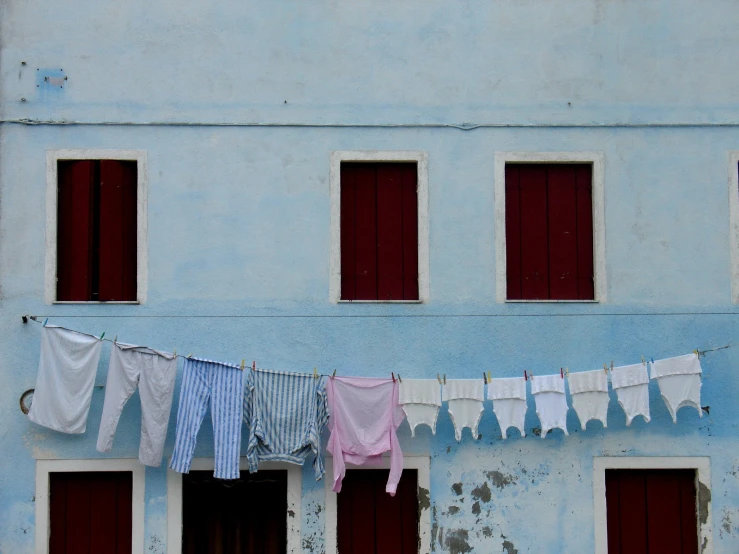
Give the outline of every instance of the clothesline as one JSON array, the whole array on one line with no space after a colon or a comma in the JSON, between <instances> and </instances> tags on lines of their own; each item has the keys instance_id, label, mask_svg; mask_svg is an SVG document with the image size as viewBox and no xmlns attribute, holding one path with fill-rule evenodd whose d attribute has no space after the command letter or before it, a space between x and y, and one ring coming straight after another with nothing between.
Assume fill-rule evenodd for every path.
<instances>
[{"instance_id":1,"label":"clothesline","mask_svg":"<svg viewBox=\"0 0 739 554\"><path fill-rule=\"evenodd\" d=\"M93 334L61 326L57 326L68 331L95 338L115 344L117 341L117 335L112 339L104 337L105 331L99 337ZM705 356L706 353L730 348L736 345L732 343L726 345L713 348L703 349L694 349L693 351L700 357ZM25 315L21 317L24 324L29 320L45 325L48 321L48 317L42 322L37 316L31 315ZM256 362L251 366L243 364L244 360L242 360L242 369L250 368L265 371L282 371L266 368L256 367ZM314 370L315 377L335 377L337 373L335 369L332 374L319 373ZM176 349L173 352L173 356L184 359L193 358L192 354L185 355L177 354ZM446 381L446 374L437 374L438 381ZM485 372L483 372L483 380L487 383L491 377L487 377ZM529 378L535 376L528 370L527 375ZM392 378L395 379L395 373L392 373ZM401 379L399 373L397 378ZM561 372L565 368L560 368ZM610 363L612 368L613 362Z\"/></svg>"}]
</instances>

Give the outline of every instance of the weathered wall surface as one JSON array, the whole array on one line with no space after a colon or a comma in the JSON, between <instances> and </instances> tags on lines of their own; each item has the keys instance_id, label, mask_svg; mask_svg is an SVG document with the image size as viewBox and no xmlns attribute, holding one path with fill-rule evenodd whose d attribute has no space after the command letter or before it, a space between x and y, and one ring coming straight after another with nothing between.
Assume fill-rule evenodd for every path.
<instances>
[{"instance_id":1,"label":"weathered wall surface","mask_svg":"<svg viewBox=\"0 0 739 554\"><path fill-rule=\"evenodd\" d=\"M371 375L399 372L405 377L451 376L474 379L488 368L496 376L554 372L564 364L574 371L635 362L642 356L666 357L736 341L739 311L731 304L727 151L739 149L739 75L734 69L739 11L733 1L643 1L348 2L126 3L99 2L75 9L56 1L5 2L2 6L0 93L0 263L0 553L22 554L34 552L35 458L93 458L104 393L96 388L86 435L64 436L33 425L18 410L18 396L35 384L40 328L21 324L21 314L42 314L72 328L222 360L256 359L260 366ZM710 456L714 553L739 551L738 348L710 353L704 360L703 404L711 407L703 418L686 408L674 426L655 386L651 386L652 423L636 420L629 429L613 395L607 430L595 421L584 433L571 410L568 439L557 432L543 440L532 433L539 425L530 397L526 437L504 441L488 403L481 424L482 440L456 442L444 407L435 438L423 427L412 440L405 422L400 430L403 450L430 456L432 533L436 553L592 553L594 546L592 471L594 455ZM496 151L603 151L605 158L607 301L600 304L499 304L495 302L493 155ZM149 271L147 303L140 306L44 305L46 150L62 148L144 149L148 154ZM422 305L335 305L328 303L329 215L328 163L331 150L425 150L429 155L430 301ZM166 552L166 469L146 471L146 552ZM307 467L303 475L303 550L315 554L324 552L324 490ZM140 412L134 397L123 413L111 457L137 456ZM265 127L48 125L28 126L11 122L20 119L88 122L263 123ZM270 126L274 124L418 124L407 128ZM534 125L470 130L422 126L439 123ZM205 424L196 456L212 456L212 440ZM107 345L96 382L103 383L107 370ZM164 453L172 454L175 416ZM657 128L652 123L701 124ZM66 80L56 88L42 77Z\"/></svg>"}]
</instances>

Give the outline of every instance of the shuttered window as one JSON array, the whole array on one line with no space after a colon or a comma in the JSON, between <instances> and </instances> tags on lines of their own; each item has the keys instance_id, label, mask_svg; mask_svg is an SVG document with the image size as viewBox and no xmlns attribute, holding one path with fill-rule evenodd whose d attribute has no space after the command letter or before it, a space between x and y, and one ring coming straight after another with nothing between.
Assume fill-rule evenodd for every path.
<instances>
[{"instance_id":1,"label":"shuttered window","mask_svg":"<svg viewBox=\"0 0 739 554\"><path fill-rule=\"evenodd\" d=\"M57 266L57 301L136 301L137 247L137 164L133 161L105 160L58 161Z\"/></svg>"},{"instance_id":2,"label":"shuttered window","mask_svg":"<svg viewBox=\"0 0 739 554\"><path fill-rule=\"evenodd\" d=\"M507 299L512 300L594 300L592 169L591 164L507 164L505 186Z\"/></svg>"},{"instance_id":3,"label":"shuttered window","mask_svg":"<svg viewBox=\"0 0 739 554\"><path fill-rule=\"evenodd\" d=\"M698 554L698 536L696 512L695 470L606 470L606 490L608 554Z\"/></svg>"},{"instance_id":4,"label":"shuttered window","mask_svg":"<svg viewBox=\"0 0 739 554\"><path fill-rule=\"evenodd\" d=\"M389 470L348 470L342 484L342 490L337 496L337 545L339 554L418 554L418 520L417 471L405 469L394 498L384 491L389 475Z\"/></svg>"},{"instance_id":5,"label":"shuttered window","mask_svg":"<svg viewBox=\"0 0 739 554\"><path fill-rule=\"evenodd\" d=\"M417 165L413 163L374 163L342 162L341 170L341 300L419 300L418 273L418 218Z\"/></svg>"},{"instance_id":6,"label":"shuttered window","mask_svg":"<svg viewBox=\"0 0 739 554\"><path fill-rule=\"evenodd\" d=\"M261 470L254 475L242 470L239 480L225 481L213 478L213 471L193 471L183 476L183 497L182 554L285 554L287 549L287 471Z\"/></svg>"},{"instance_id":7,"label":"shuttered window","mask_svg":"<svg viewBox=\"0 0 739 554\"><path fill-rule=\"evenodd\" d=\"M128 472L70 472L70 473L49 473L50 521L49 554L130 554L132 550L132 474Z\"/></svg>"}]
</instances>

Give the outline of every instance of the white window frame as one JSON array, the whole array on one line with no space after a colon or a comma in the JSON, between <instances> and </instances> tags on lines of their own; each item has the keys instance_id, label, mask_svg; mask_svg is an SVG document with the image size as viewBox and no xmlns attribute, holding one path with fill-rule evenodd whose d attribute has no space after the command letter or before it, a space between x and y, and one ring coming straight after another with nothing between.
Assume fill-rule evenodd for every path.
<instances>
[{"instance_id":1,"label":"white window frame","mask_svg":"<svg viewBox=\"0 0 739 554\"><path fill-rule=\"evenodd\" d=\"M705 525L700 523L699 502L700 483L711 490L710 457L593 457L593 472L594 513L595 535L595 554L607 554L607 534L606 493L605 470L610 469L692 469L696 471L696 505L698 542L701 554L713 554L712 533L712 507L710 501L707 505L707 517Z\"/></svg>"},{"instance_id":2,"label":"white window frame","mask_svg":"<svg viewBox=\"0 0 739 554\"><path fill-rule=\"evenodd\" d=\"M428 193L428 154L424 151L372 151L332 151L330 157L330 269L329 298L332 303L422 303L429 301L429 224ZM340 220L341 208L341 162L415 162L417 166L418 237L418 276L419 300L341 300L341 224Z\"/></svg>"},{"instance_id":3,"label":"white window frame","mask_svg":"<svg viewBox=\"0 0 739 554\"><path fill-rule=\"evenodd\" d=\"M729 151L728 185L730 220L730 232L731 280L731 294L733 303L739 303L739 151Z\"/></svg>"},{"instance_id":4,"label":"white window frame","mask_svg":"<svg viewBox=\"0 0 739 554\"><path fill-rule=\"evenodd\" d=\"M287 554L301 554L301 521L302 467L295 464L271 462L263 462L259 464L260 470L285 470L287 474L287 511L285 515L287 523ZM168 469L167 476L167 554L182 554L182 510L183 506L182 489L183 474ZM214 471L214 458L193 458L191 465L191 471ZM240 470L248 470L248 460L244 457L240 457ZM293 515L288 515L291 511Z\"/></svg>"},{"instance_id":5,"label":"white window frame","mask_svg":"<svg viewBox=\"0 0 739 554\"><path fill-rule=\"evenodd\" d=\"M606 301L606 266L604 178L605 161L603 152L576 151L578 152L495 152L494 187L496 263L496 302L501 303L509 302L514 303L589 303ZM565 164L583 163L592 165L593 252L594 274L594 300L524 300L507 298L507 280L505 190L505 165L518 163Z\"/></svg>"},{"instance_id":6,"label":"white window frame","mask_svg":"<svg viewBox=\"0 0 739 554\"><path fill-rule=\"evenodd\" d=\"M147 213L148 201L147 197L148 189L147 152L142 150L94 149L62 149L46 151L46 223L45 298L46 304L142 304L146 301L147 289L147 266L148 256L147 233L148 217ZM91 301L58 301L56 297L57 291L57 217L58 195L58 160L118 160L135 161L137 165L137 299L132 301L113 301L109 302Z\"/></svg>"},{"instance_id":7,"label":"white window frame","mask_svg":"<svg viewBox=\"0 0 739 554\"><path fill-rule=\"evenodd\" d=\"M326 473L324 477L325 484L326 504L325 529L325 554L338 554L337 535L337 493L333 492L333 460L332 456L327 456L325 464L326 468ZM417 487L430 491L430 458L425 455L407 455L403 456L404 469L417 470ZM419 554L431 552L431 519L430 508L422 509L419 505ZM346 464L347 470L357 470L390 469L390 461L388 457L383 457L381 464L362 466L355 466L351 464Z\"/></svg>"},{"instance_id":8,"label":"white window frame","mask_svg":"<svg viewBox=\"0 0 739 554\"><path fill-rule=\"evenodd\" d=\"M35 528L36 554L48 554L49 550L50 524L50 506L49 497L50 473L93 472L132 472L132 554L144 554L144 525L145 503L144 499L145 479L145 469L137 459L50 459L36 461Z\"/></svg>"}]
</instances>

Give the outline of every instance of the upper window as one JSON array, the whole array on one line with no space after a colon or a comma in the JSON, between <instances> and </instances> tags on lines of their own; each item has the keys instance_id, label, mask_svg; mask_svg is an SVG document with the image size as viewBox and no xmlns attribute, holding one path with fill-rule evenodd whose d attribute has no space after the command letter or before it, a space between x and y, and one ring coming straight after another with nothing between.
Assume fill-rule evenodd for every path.
<instances>
[{"instance_id":1,"label":"upper window","mask_svg":"<svg viewBox=\"0 0 739 554\"><path fill-rule=\"evenodd\" d=\"M417 169L415 163L341 163L341 300L418 300L418 256Z\"/></svg>"},{"instance_id":2,"label":"upper window","mask_svg":"<svg viewBox=\"0 0 739 554\"><path fill-rule=\"evenodd\" d=\"M57 301L136 301L136 256L137 210L136 206L137 176L136 162L115 160L58 161L57 268Z\"/></svg>"},{"instance_id":3,"label":"upper window","mask_svg":"<svg viewBox=\"0 0 739 554\"><path fill-rule=\"evenodd\" d=\"M605 301L604 158L599 152L497 152L496 157L495 183L496 293L497 301L523 301L546 302L555 301L582 302Z\"/></svg>"},{"instance_id":4,"label":"upper window","mask_svg":"<svg viewBox=\"0 0 739 554\"><path fill-rule=\"evenodd\" d=\"M514 300L594 300L592 192L592 169L590 164L507 164L505 187L507 298Z\"/></svg>"},{"instance_id":5,"label":"upper window","mask_svg":"<svg viewBox=\"0 0 739 554\"><path fill-rule=\"evenodd\" d=\"M428 194L426 154L421 152L373 152L333 152L331 170L331 268L330 297L331 301L414 302L428 300Z\"/></svg>"},{"instance_id":6,"label":"upper window","mask_svg":"<svg viewBox=\"0 0 739 554\"><path fill-rule=\"evenodd\" d=\"M146 212L145 153L131 151L82 151L50 151L47 157L47 248L46 297L48 302L142 302L144 297L146 258Z\"/></svg>"}]
</instances>

